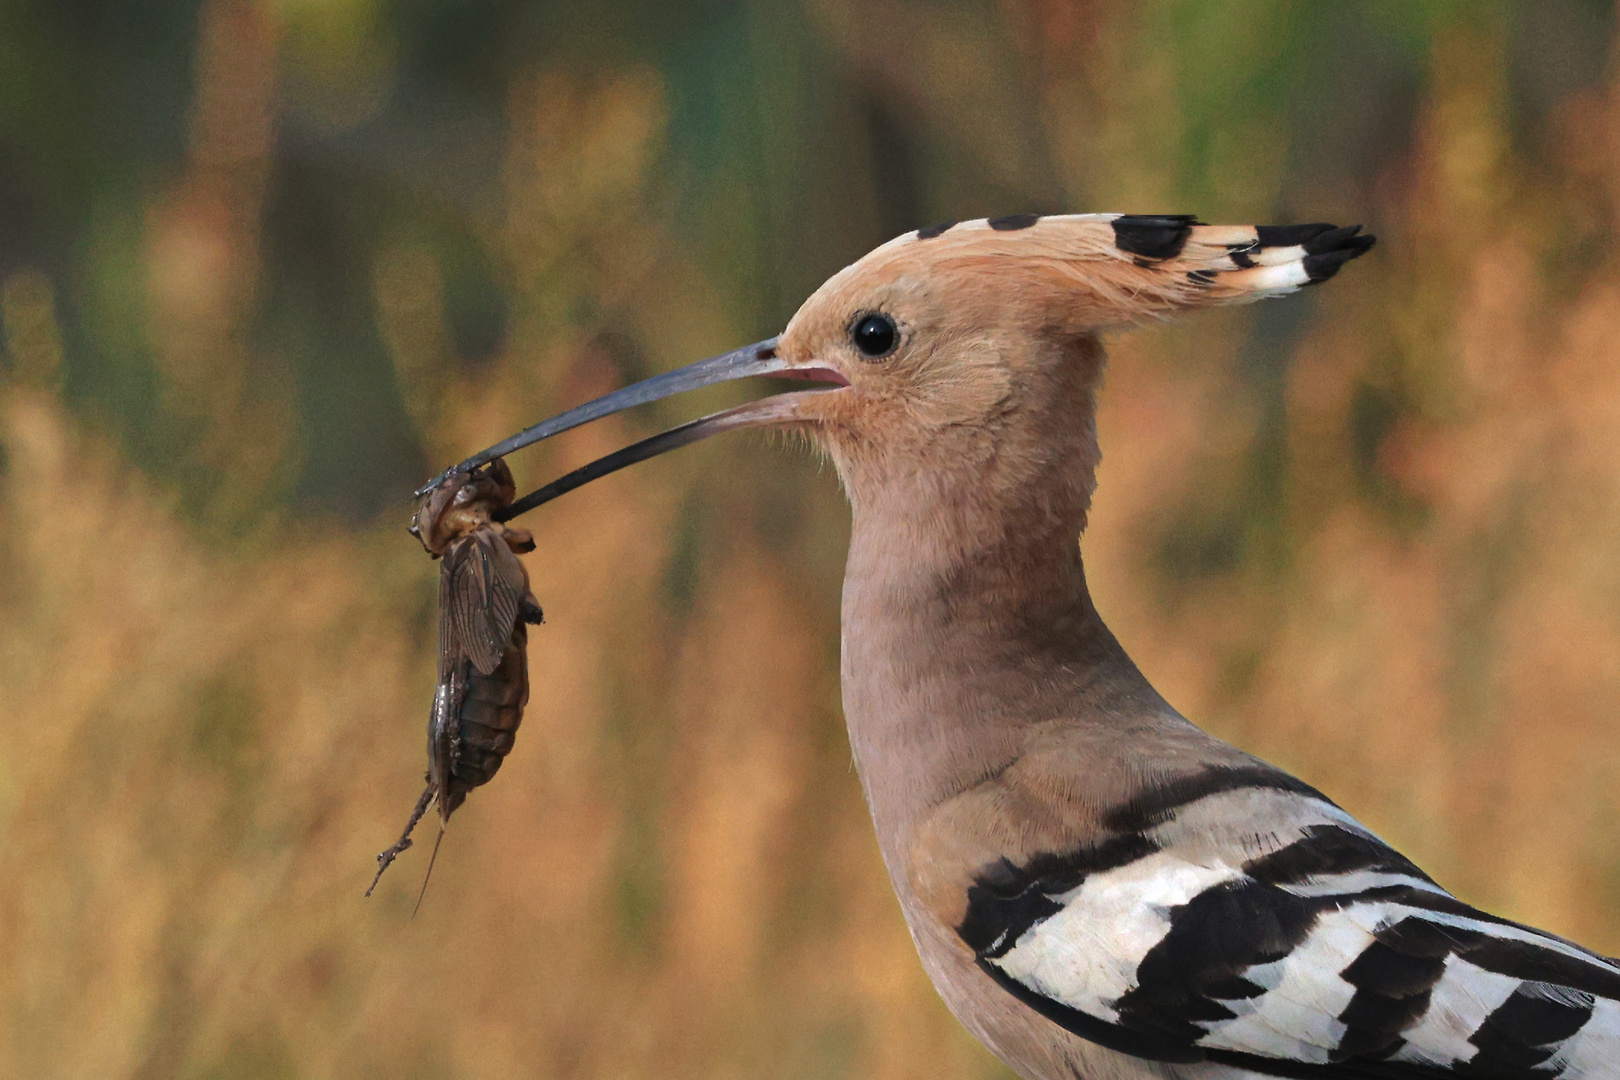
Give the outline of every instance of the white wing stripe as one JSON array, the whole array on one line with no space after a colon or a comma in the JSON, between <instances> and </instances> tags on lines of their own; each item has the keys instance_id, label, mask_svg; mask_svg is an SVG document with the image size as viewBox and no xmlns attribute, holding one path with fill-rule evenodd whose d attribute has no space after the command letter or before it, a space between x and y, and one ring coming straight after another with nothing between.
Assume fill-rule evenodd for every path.
<instances>
[{"instance_id":1,"label":"white wing stripe","mask_svg":"<svg viewBox=\"0 0 1620 1080\"><path fill-rule=\"evenodd\" d=\"M1013 948L996 962L1011 977L1055 1000L1110 1022L1118 1018L1112 1004L1135 985L1137 964L1170 931L1169 911L1204 891L1242 876L1238 869L1228 866L1192 866L1167 853L1159 853L1086 880L1078 889L1054 898L1064 909L1026 931Z\"/></svg>"},{"instance_id":2,"label":"white wing stripe","mask_svg":"<svg viewBox=\"0 0 1620 1080\"><path fill-rule=\"evenodd\" d=\"M1292 895L1308 898L1329 897L1339 895L1347 896L1382 888L1403 887L1420 890L1447 897L1451 895L1430 881L1397 872L1365 870L1343 874L1319 876L1306 883L1277 886Z\"/></svg>"},{"instance_id":3,"label":"white wing stripe","mask_svg":"<svg viewBox=\"0 0 1620 1080\"><path fill-rule=\"evenodd\" d=\"M1521 984L1521 980L1489 971L1452 954L1446 961L1443 975L1432 991L1429 1008L1419 1022L1404 1033L1408 1044L1394 1055L1394 1060L1431 1064L1447 1065L1468 1062L1479 1049L1468 1040L1494 1011L1502 1005Z\"/></svg>"},{"instance_id":4,"label":"white wing stripe","mask_svg":"<svg viewBox=\"0 0 1620 1080\"><path fill-rule=\"evenodd\" d=\"M1353 999L1356 989L1339 975L1374 940L1372 927L1353 908L1324 914L1303 943L1282 960L1264 967L1281 966L1281 978L1273 989L1255 1000L1252 1013L1208 1026L1209 1034L1197 1041L1202 1045L1303 1061L1328 1061L1328 1049L1337 1045L1346 1028L1337 1018Z\"/></svg>"},{"instance_id":5,"label":"white wing stripe","mask_svg":"<svg viewBox=\"0 0 1620 1080\"><path fill-rule=\"evenodd\" d=\"M1225 860L1241 853L1242 861L1269 854L1305 837L1312 826L1336 825L1376 841L1376 837L1343 810L1327 802L1292 791L1261 788L1243 788L1213 793L1178 809L1175 817L1149 830L1146 834L1166 849L1175 849L1191 862L1203 849L1211 849L1214 856ZM1255 822L1267 822L1267 829L1257 833Z\"/></svg>"},{"instance_id":6,"label":"white wing stripe","mask_svg":"<svg viewBox=\"0 0 1620 1080\"><path fill-rule=\"evenodd\" d=\"M1620 1065L1620 1004L1608 999L1597 999L1591 1018L1560 1050L1548 1063L1550 1067L1563 1066L1563 1076L1571 1078L1596 1077L1613 1074Z\"/></svg>"}]
</instances>

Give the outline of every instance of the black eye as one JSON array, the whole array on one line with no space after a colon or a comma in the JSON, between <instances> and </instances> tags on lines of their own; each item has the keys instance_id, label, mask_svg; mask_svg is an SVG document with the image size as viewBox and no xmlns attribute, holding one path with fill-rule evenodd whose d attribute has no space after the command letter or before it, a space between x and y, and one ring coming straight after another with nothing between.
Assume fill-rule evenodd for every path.
<instances>
[{"instance_id":1,"label":"black eye","mask_svg":"<svg viewBox=\"0 0 1620 1080\"><path fill-rule=\"evenodd\" d=\"M859 317L851 331L851 336L858 350L868 359L877 359L888 355L896 346L900 337L893 319L882 313L872 313Z\"/></svg>"}]
</instances>

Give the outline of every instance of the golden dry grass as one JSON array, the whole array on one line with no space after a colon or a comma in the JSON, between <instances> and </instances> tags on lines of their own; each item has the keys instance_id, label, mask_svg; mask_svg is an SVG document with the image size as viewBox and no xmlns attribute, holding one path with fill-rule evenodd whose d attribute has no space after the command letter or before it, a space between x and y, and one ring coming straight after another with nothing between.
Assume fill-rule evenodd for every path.
<instances>
[{"instance_id":1,"label":"golden dry grass","mask_svg":"<svg viewBox=\"0 0 1620 1080\"><path fill-rule=\"evenodd\" d=\"M435 570L393 519L364 530L286 513L242 520L289 469L287 388L257 382L246 322L260 279L257 233L278 27L207 4L186 172L156 200L144 242L154 343L175 415L196 421L194 473L218 485L206 495L144 475L58 389L65 347L50 279L27 267L0 281L8 375L0 388L0 732L0 1075L92 1078L469 1077L970 1077L1002 1074L944 1012L917 966L875 852L838 718L836 584L844 523L830 477L749 443L708 445L572 494L535 517L534 587L550 621L530 637L534 698L509 764L456 815L420 918L409 918L426 850L412 851L365 901L373 855L398 833L423 769ZM1569 97L1551 117L1553 151L1530 160L1513 143L1488 40L1440 34L1413 141L1372 190L1384 246L1308 300L1271 400L1243 368L1259 314L1224 313L1119 341L1101 417L1106 461L1086 554L1103 613L1168 697L1192 717L1322 786L1466 897L1612 952L1620 950L1620 333L1620 273L1606 232L1620 207L1620 94L1603 88ZM475 226L510 278L511 330L497 357L474 369L456 365L446 321L444 267L418 235L390 236L369 267L377 324L423 447L439 463L616 382L606 347L570 313L583 301L617 312L657 358L694 357L743 340L738 294L710 275L653 198L670 90L650 66L541 64L512 86L500 207ZM1152 27L1108 5L1004 4L1001 16L1026 52L1059 189L1104 209L1171 202L1169 61L1142 43ZM951 79L933 66L907 84L1035 191L1015 137L985 121L973 79L995 79L987 45ZM1232 153L1210 166L1211 216L1268 212L1283 189L1281 158ZM517 467L534 480L621 445L637 431L614 421L572 434ZM867 46L847 6L820 2L805 17L852 64ZM885 3L941 57L980 31ZM1299 196L1312 218L1362 206L1330 183Z\"/></svg>"}]
</instances>

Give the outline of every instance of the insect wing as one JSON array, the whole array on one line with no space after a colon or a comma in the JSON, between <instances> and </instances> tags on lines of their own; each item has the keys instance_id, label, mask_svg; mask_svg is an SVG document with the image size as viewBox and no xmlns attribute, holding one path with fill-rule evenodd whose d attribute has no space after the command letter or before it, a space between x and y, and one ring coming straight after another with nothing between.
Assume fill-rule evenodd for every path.
<instances>
[{"instance_id":1,"label":"insect wing","mask_svg":"<svg viewBox=\"0 0 1620 1080\"><path fill-rule=\"evenodd\" d=\"M453 787L461 733L460 715L467 688L468 661L456 657L436 687L430 717L428 750L429 754L428 780L430 789L436 792L442 819L446 819L460 801Z\"/></svg>"},{"instance_id":2,"label":"insect wing","mask_svg":"<svg viewBox=\"0 0 1620 1080\"><path fill-rule=\"evenodd\" d=\"M466 657L483 676L495 672L509 644L527 586L523 567L501 538L490 529L481 528L456 541L447 551L441 576L441 680L444 666L452 656Z\"/></svg>"},{"instance_id":3,"label":"insect wing","mask_svg":"<svg viewBox=\"0 0 1620 1080\"><path fill-rule=\"evenodd\" d=\"M453 765L454 747L459 734L459 713L465 690L464 684L458 673L452 673L451 677L440 682L436 687L430 714L429 737L429 782L438 792L447 790Z\"/></svg>"}]
</instances>

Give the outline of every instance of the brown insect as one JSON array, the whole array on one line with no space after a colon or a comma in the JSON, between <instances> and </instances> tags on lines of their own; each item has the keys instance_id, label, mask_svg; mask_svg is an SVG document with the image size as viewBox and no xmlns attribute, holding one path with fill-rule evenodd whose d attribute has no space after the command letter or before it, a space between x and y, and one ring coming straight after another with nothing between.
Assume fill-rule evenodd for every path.
<instances>
[{"instance_id":1,"label":"brown insect","mask_svg":"<svg viewBox=\"0 0 1620 1080\"><path fill-rule=\"evenodd\" d=\"M411 846L410 833L432 803L438 806L441 827L423 884L424 893L448 819L473 789L490 781L512 747L528 698L527 625L543 622L542 610L530 590L528 575L517 555L535 549L531 533L501 523L517 493L511 473L501 458L468 472L456 472L422 496L411 531L434 558L442 558L439 597L439 650L438 679L429 720L427 784L398 842L378 856L379 866L367 896L395 857Z\"/></svg>"}]
</instances>

